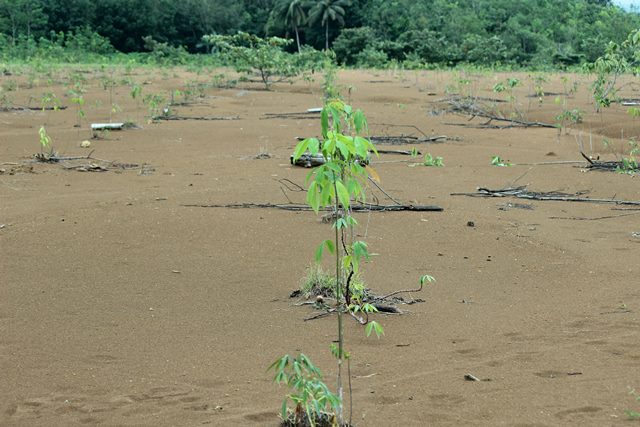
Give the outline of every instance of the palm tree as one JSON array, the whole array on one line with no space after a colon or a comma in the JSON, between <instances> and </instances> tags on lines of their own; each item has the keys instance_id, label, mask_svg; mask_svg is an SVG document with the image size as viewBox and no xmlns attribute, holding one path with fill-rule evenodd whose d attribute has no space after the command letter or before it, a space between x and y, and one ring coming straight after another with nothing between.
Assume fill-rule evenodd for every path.
<instances>
[{"instance_id":1,"label":"palm tree","mask_svg":"<svg viewBox=\"0 0 640 427\"><path fill-rule=\"evenodd\" d=\"M305 24L307 20L307 16L305 8L304 0L288 0L288 5L286 11L285 19L285 23L293 28L296 36L296 40L298 51L299 53L301 49L299 33L299 27Z\"/></svg>"},{"instance_id":2,"label":"palm tree","mask_svg":"<svg viewBox=\"0 0 640 427\"><path fill-rule=\"evenodd\" d=\"M307 5L307 0L280 0L273 9L272 16L276 21L283 22L287 28L291 28L295 33L298 51L299 53L301 49L299 32L301 26L305 25L307 21L307 15L306 11Z\"/></svg>"},{"instance_id":3,"label":"palm tree","mask_svg":"<svg viewBox=\"0 0 640 427\"><path fill-rule=\"evenodd\" d=\"M344 25L345 21L344 20L345 10L344 8L351 5L351 0L315 0L310 4L313 4L309 12L309 21L312 23L320 22L325 28L325 49L329 50L329 21L337 21L339 25Z\"/></svg>"}]
</instances>

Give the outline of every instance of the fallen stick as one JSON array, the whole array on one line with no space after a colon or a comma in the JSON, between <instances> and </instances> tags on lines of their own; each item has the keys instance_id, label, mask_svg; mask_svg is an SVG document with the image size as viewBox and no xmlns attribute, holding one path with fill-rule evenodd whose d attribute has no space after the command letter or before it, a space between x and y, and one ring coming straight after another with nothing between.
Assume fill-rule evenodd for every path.
<instances>
[{"instance_id":1,"label":"fallen stick","mask_svg":"<svg viewBox=\"0 0 640 427\"><path fill-rule=\"evenodd\" d=\"M597 217L562 217L552 216L548 218L550 219L573 220L579 220L592 221L599 220L616 218L628 216L632 215L636 215L640 214L640 211L635 211L637 212L625 213L626 214L613 215Z\"/></svg>"},{"instance_id":2,"label":"fallen stick","mask_svg":"<svg viewBox=\"0 0 640 427\"><path fill-rule=\"evenodd\" d=\"M394 127L399 127L412 128L416 130L420 133L425 137L429 136L421 130L421 129L414 125L400 124L379 123L372 123L371 125L381 126Z\"/></svg>"},{"instance_id":3,"label":"fallen stick","mask_svg":"<svg viewBox=\"0 0 640 427\"><path fill-rule=\"evenodd\" d=\"M369 137L370 141L376 144L405 145L406 144L433 143L441 143L446 141L455 139L456 138L451 138L445 135L438 135L436 136L426 136L422 137L404 136L373 136Z\"/></svg>"},{"instance_id":4,"label":"fallen stick","mask_svg":"<svg viewBox=\"0 0 640 427\"><path fill-rule=\"evenodd\" d=\"M65 110L69 107L65 106L49 107L39 107L19 106L15 106L13 107L6 107L0 108L0 111L50 111Z\"/></svg>"},{"instance_id":5,"label":"fallen stick","mask_svg":"<svg viewBox=\"0 0 640 427\"><path fill-rule=\"evenodd\" d=\"M579 153L587 160L588 164L586 168L590 170L605 170L614 171L621 170L631 172L640 172L640 169L625 169L625 164L621 161L602 161L594 160L588 157L584 152ZM633 167L630 163L627 167Z\"/></svg>"},{"instance_id":6,"label":"fallen stick","mask_svg":"<svg viewBox=\"0 0 640 427\"><path fill-rule=\"evenodd\" d=\"M473 193L451 193L452 196L461 195L475 197L514 197L523 199L543 201L585 202L587 203L625 205L640 206L640 201L634 201L610 199L592 199L569 194L554 192L528 192L525 187L515 187L495 190L484 188L478 188L477 192Z\"/></svg>"},{"instance_id":7,"label":"fallen stick","mask_svg":"<svg viewBox=\"0 0 640 427\"><path fill-rule=\"evenodd\" d=\"M209 121L219 121L236 120L240 120L240 116L182 116L172 115L166 116L163 115L159 116L155 116L151 119L154 121L184 121L188 120Z\"/></svg>"},{"instance_id":8,"label":"fallen stick","mask_svg":"<svg viewBox=\"0 0 640 427\"><path fill-rule=\"evenodd\" d=\"M568 93L552 92L546 92L539 94L531 94L525 95L529 98L537 98L551 96L566 96L570 95Z\"/></svg>"},{"instance_id":9,"label":"fallen stick","mask_svg":"<svg viewBox=\"0 0 640 427\"><path fill-rule=\"evenodd\" d=\"M516 125L520 125L526 127L538 127L558 129L558 125L548 123L532 121L528 121L513 119L504 118L487 114L474 114L479 117L487 118L491 121L495 120L496 121L502 121L511 123Z\"/></svg>"},{"instance_id":10,"label":"fallen stick","mask_svg":"<svg viewBox=\"0 0 640 427\"><path fill-rule=\"evenodd\" d=\"M451 137L444 135L418 137L407 135L400 135L396 136L390 135L374 136L376 135L366 138L375 144L404 145L426 143L440 143L451 140L458 141L461 139L457 137ZM301 137L295 137L299 141L305 140L307 138ZM382 152L384 150L378 150L378 152Z\"/></svg>"},{"instance_id":11,"label":"fallen stick","mask_svg":"<svg viewBox=\"0 0 640 427\"><path fill-rule=\"evenodd\" d=\"M584 161L572 160L569 160L565 161L549 161L545 162L525 163L513 163L514 166L531 166L552 165L577 164L584 164Z\"/></svg>"},{"instance_id":12,"label":"fallen stick","mask_svg":"<svg viewBox=\"0 0 640 427\"><path fill-rule=\"evenodd\" d=\"M484 109L476 104L476 100L472 99L458 99L452 98L447 100L450 107L448 111L454 113L463 114L471 116L471 119L478 117L484 118L489 120L481 127L492 128L506 128L498 125L491 125L491 121L497 121L511 123L506 127L512 127L516 126L523 127L540 127L557 129L557 125L548 123L533 121L528 121L517 119L508 118L488 112L486 106ZM446 123L452 125L460 125L465 126L465 124L458 124ZM476 125L466 125L469 126L478 126Z\"/></svg>"},{"instance_id":13,"label":"fallen stick","mask_svg":"<svg viewBox=\"0 0 640 427\"><path fill-rule=\"evenodd\" d=\"M388 299L389 297L397 295L403 293L414 293L422 291L424 285L422 284L421 283L417 289L408 289L395 291L383 296L376 297L372 300L375 302L376 301L380 301Z\"/></svg>"},{"instance_id":14,"label":"fallen stick","mask_svg":"<svg viewBox=\"0 0 640 427\"><path fill-rule=\"evenodd\" d=\"M263 204L253 203L240 203L236 204L182 204L179 206L186 207L217 208L230 208L234 209L241 208L266 208L279 209L291 211L312 211L311 206L300 204L277 204L267 203ZM437 212L444 211L442 207L434 205L369 205L357 204L350 207L354 212L389 212L406 211L423 212L430 211ZM332 212L331 207L319 210L327 212Z\"/></svg>"},{"instance_id":15,"label":"fallen stick","mask_svg":"<svg viewBox=\"0 0 640 427\"><path fill-rule=\"evenodd\" d=\"M405 150L378 150L376 151L380 154L388 154L409 155L420 155L423 154L419 151L414 152Z\"/></svg>"},{"instance_id":16,"label":"fallen stick","mask_svg":"<svg viewBox=\"0 0 640 427\"><path fill-rule=\"evenodd\" d=\"M276 113L265 113L261 119L275 119L279 118L286 119L317 119L319 114L323 109L311 108L304 112L298 112Z\"/></svg>"},{"instance_id":17,"label":"fallen stick","mask_svg":"<svg viewBox=\"0 0 640 427\"><path fill-rule=\"evenodd\" d=\"M325 317L331 314L337 310L334 309L328 309L330 310L326 311L323 312L310 317L304 318L303 321L308 321L317 319Z\"/></svg>"}]
</instances>

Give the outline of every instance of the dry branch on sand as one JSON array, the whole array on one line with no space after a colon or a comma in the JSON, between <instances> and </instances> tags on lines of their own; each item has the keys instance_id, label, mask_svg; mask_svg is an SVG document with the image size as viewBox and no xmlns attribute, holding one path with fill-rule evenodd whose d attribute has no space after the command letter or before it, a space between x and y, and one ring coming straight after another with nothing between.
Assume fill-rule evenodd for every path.
<instances>
[{"instance_id":1,"label":"dry branch on sand","mask_svg":"<svg viewBox=\"0 0 640 427\"><path fill-rule=\"evenodd\" d=\"M313 210L308 205L289 203L283 204L261 203L238 203L234 204L183 204L180 206L187 207L216 208L254 208L277 209L292 211L309 211ZM355 204L350 207L354 212L394 212L403 211L424 212L428 211L437 212L443 211L442 207L435 205L396 205L364 204ZM321 209L321 211L332 212L328 207L327 209Z\"/></svg>"},{"instance_id":2,"label":"dry branch on sand","mask_svg":"<svg viewBox=\"0 0 640 427\"><path fill-rule=\"evenodd\" d=\"M581 155L587 160L588 164L584 169L591 170L618 171L626 171L634 173L640 172L637 168L637 163L636 165L627 165L622 161L606 161L594 160L588 157L585 153L581 152ZM635 166L635 168L631 167Z\"/></svg>"},{"instance_id":3,"label":"dry branch on sand","mask_svg":"<svg viewBox=\"0 0 640 427\"><path fill-rule=\"evenodd\" d=\"M486 122L478 125L465 123L464 124L454 123L444 123L450 125L462 126L479 128L502 129L517 127L540 127L557 129L557 125L548 123L532 121L506 117L494 107L482 102L482 98L468 97L450 97L438 102L445 102L448 106L445 112L471 116L470 120L476 117L487 119ZM506 125L500 125L492 124L493 121L509 123Z\"/></svg>"},{"instance_id":4,"label":"dry branch on sand","mask_svg":"<svg viewBox=\"0 0 640 427\"><path fill-rule=\"evenodd\" d=\"M372 305L376 309L378 313L389 314L403 314L405 313L396 306L400 304L409 305L425 301L423 299L417 298L406 299L398 295L408 293L416 293L422 291L424 284L420 284L418 288L397 290L382 296L378 296L372 293L370 289L365 289L362 298L362 303L366 303ZM310 300L295 305L311 305L316 309L322 311L306 318L302 320L307 321L314 320L328 316L336 312L335 306L326 302L333 301L334 297L324 295L321 293L306 295ZM368 317L367 313L355 313L350 312L350 315L357 321L362 324L368 324ZM302 295L302 291L296 290L290 294L290 298L298 297ZM357 315L362 314L364 317Z\"/></svg>"},{"instance_id":5,"label":"dry branch on sand","mask_svg":"<svg viewBox=\"0 0 640 427\"><path fill-rule=\"evenodd\" d=\"M312 108L306 111L302 112L296 112L274 113L265 113L264 117L259 118L262 120L269 119L318 119L320 112L321 114L322 109Z\"/></svg>"},{"instance_id":6,"label":"dry branch on sand","mask_svg":"<svg viewBox=\"0 0 640 427\"><path fill-rule=\"evenodd\" d=\"M140 174L145 175L154 169L149 164L127 163L96 158L92 156L93 150L87 156L60 156L56 153L51 154L43 153L38 153L34 155L33 162L44 163L59 163L66 170L74 170L82 172L105 172L111 170L127 170L140 169Z\"/></svg>"},{"instance_id":7,"label":"dry branch on sand","mask_svg":"<svg viewBox=\"0 0 640 427\"><path fill-rule=\"evenodd\" d=\"M589 203L602 204L627 205L640 206L640 201L633 201L613 199L594 199L586 197L580 197L581 193L568 194L556 191L546 192L535 192L526 190L526 186L511 187L495 190L480 187L475 193L451 193L452 196L461 195L475 197L513 197L523 199L545 201L583 202Z\"/></svg>"},{"instance_id":8,"label":"dry branch on sand","mask_svg":"<svg viewBox=\"0 0 640 427\"><path fill-rule=\"evenodd\" d=\"M205 121L223 121L240 120L240 116L189 116L167 115L161 115L152 117L152 121L184 121L188 120Z\"/></svg>"},{"instance_id":9,"label":"dry branch on sand","mask_svg":"<svg viewBox=\"0 0 640 427\"><path fill-rule=\"evenodd\" d=\"M386 144L391 145L404 145L428 143L442 143L446 141L459 141L462 139L458 137L450 137L446 135L439 135L418 137L410 135L376 135L367 137L371 142L377 145L382 145ZM297 137L298 141L304 140L304 137ZM384 151L378 150L379 154Z\"/></svg>"},{"instance_id":10,"label":"dry branch on sand","mask_svg":"<svg viewBox=\"0 0 640 427\"><path fill-rule=\"evenodd\" d=\"M10 107L0 107L0 112L21 111L52 111L65 110L69 107L65 106L57 106L53 107L49 106L45 107L40 107L20 106L14 106Z\"/></svg>"}]
</instances>

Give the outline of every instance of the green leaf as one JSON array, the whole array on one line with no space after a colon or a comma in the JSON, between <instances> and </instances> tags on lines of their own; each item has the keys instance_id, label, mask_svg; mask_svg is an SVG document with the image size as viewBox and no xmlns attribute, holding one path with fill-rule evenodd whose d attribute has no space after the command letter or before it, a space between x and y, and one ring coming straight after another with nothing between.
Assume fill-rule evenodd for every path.
<instances>
[{"instance_id":1,"label":"green leaf","mask_svg":"<svg viewBox=\"0 0 640 427\"><path fill-rule=\"evenodd\" d=\"M367 325L365 329L366 336L369 337L373 331L376 335L378 339L379 339L381 335L384 335L384 330L380 324L375 321L370 321Z\"/></svg>"},{"instance_id":2,"label":"green leaf","mask_svg":"<svg viewBox=\"0 0 640 427\"><path fill-rule=\"evenodd\" d=\"M341 131L341 127L340 110L338 109L334 106L330 105L329 110L332 116L333 122L333 128L334 132L340 133Z\"/></svg>"},{"instance_id":3,"label":"green leaf","mask_svg":"<svg viewBox=\"0 0 640 427\"><path fill-rule=\"evenodd\" d=\"M309 138L310 143L309 144L308 151L309 149L310 153L315 155L316 154L319 152L320 142L317 138Z\"/></svg>"},{"instance_id":4,"label":"green leaf","mask_svg":"<svg viewBox=\"0 0 640 427\"><path fill-rule=\"evenodd\" d=\"M335 184L336 185L337 195L341 205L347 210L350 205L350 195L347 189L342 182L338 180Z\"/></svg>"},{"instance_id":5,"label":"green leaf","mask_svg":"<svg viewBox=\"0 0 640 427\"><path fill-rule=\"evenodd\" d=\"M362 158L367 158L369 151L370 148L373 148L369 141L366 139L359 136L354 137L354 143L356 154Z\"/></svg>"},{"instance_id":6,"label":"green leaf","mask_svg":"<svg viewBox=\"0 0 640 427\"><path fill-rule=\"evenodd\" d=\"M336 358L339 358L339 351L338 346L334 345L336 344L331 344L330 347L331 354Z\"/></svg>"},{"instance_id":7,"label":"green leaf","mask_svg":"<svg viewBox=\"0 0 640 427\"><path fill-rule=\"evenodd\" d=\"M307 138L300 142L296 147L294 152L293 157L294 162L298 160L307 150L311 142L311 139Z\"/></svg>"},{"instance_id":8,"label":"green leaf","mask_svg":"<svg viewBox=\"0 0 640 427\"><path fill-rule=\"evenodd\" d=\"M332 254L335 253L335 245L333 241L328 239L327 239L320 244L316 250L315 257L316 264L320 262L322 258L324 248L326 247L328 251Z\"/></svg>"},{"instance_id":9,"label":"green leaf","mask_svg":"<svg viewBox=\"0 0 640 427\"><path fill-rule=\"evenodd\" d=\"M315 262L318 263L322 260L322 258L324 247L324 242L322 242L317 248L315 252Z\"/></svg>"},{"instance_id":10,"label":"green leaf","mask_svg":"<svg viewBox=\"0 0 640 427\"><path fill-rule=\"evenodd\" d=\"M327 137L324 142L323 147L323 152L325 155L325 157L329 157L333 158L335 157L337 140L333 136L333 132L328 132Z\"/></svg>"},{"instance_id":11,"label":"green leaf","mask_svg":"<svg viewBox=\"0 0 640 427\"><path fill-rule=\"evenodd\" d=\"M353 265L353 260L352 256L348 255L347 255L342 258L342 264L344 269L347 270ZM354 268L354 272L356 269L357 268Z\"/></svg>"},{"instance_id":12,"label":"green leaf","mask_svg":"<svg viewBox=\"0 0 640 427\"><path fill-rule=\"evenodd\" d=\"M638 412L630 410L625 410L625 413L629 418L634 419L640 418L640 412Z\"/></svg>"},{"instance_id":13,"label":"green leaf","mask_svg":"<svg viewBox=\"0 0 640 427\"><path fill-rule=\"evenodd\" d=\"M357 241L353 243L353 251L355 256L359 258L363 258L367 260L369 260L369 254L366 242L362 241Z\"/></svg>"},{"instance_id":14,"label":"green leaf","mask_svg":"<svg viewBox=\"0 0 640 427\"><path fill-rule=\"evenodd\" d=\"M322 136L324 140L328 139L329 125L328 112L328 108L329 107L325 106L322 111L321 114L321 130Z\"/></svg>"},{"instance_id":15,"label":"green leaf","mask_svg":"<svg viewBox=\"0 0 640 427\"><path fill-rule=\"evenodd\" d=\"M313 181L310 185L307 194L307 203L313 210L317 214L319 211L321 199L320 201L320 194L318 191L318 186L316 181Z\"/></svg>"},{"instance_id":16,"label":"green leaf","mask_svg":"<svg viewBox=\"0 0 640 427\"><path fill-rule=\"evenodd\" d=\"M425 282L433 283L436 281L434 277L429 275L424 275L420 277L420 286L423 286Z\"/></svg>"},{"instance_id":17,"label":"green leaf","mask_svg":"<svg viewBox=\"0 0 640 427\"><path fill-rule=\"evenodd\" d=\"M343 218L338 218L335 223L334 225L340 230L340 229L347 228L347 221Z\"/></svg>"},{"instance_id":18,"label":"green leaf","mask_svg":"<svg viewBox=\"0 0 640 427\"><path fill-rule=\"evenodd\" d=\"M356 154L355 146L353 138L344 135L337 132L336 136L337 142L337 146L340 151L343 158L348 160L352 156Z\"/></svg>"},{"instance_id":19,"label":"green leaf","mask_svg":"<svg viewBox=\"0 0 640 427\"><path fill-rule=\"evenodd\" d=\"M365 303L362 307L362 311L366 312L367 313L374 313L379 311L377 307L374 305L369 303Z\"/></svg>"},{"instance_id":20,"label":"green leaf","mask_svg":"<svg viewBox=\"0 0 640 427\"><path fill-rule=\"evenodd\" d=\"M366 118L363 112L359 109L355 112L354 117L354 122L356 133L368 132L368 127Z\"/></svg>"},{"instance_id":21,"label":"green leaf","mask_svg":"<svg viewBox=\"0 0 640 427\"><path fill-rule=\"evenodd\" d=\"M356 179L350 178L347 183L347 188L350 194L353 195L354 199L358 199L358 195L359 197L363 193L362 188L360 182Z\"/></svg>"},{"instance_id":22,"label":"green leaf","mask_svg":"<svg viewBox=\"0 0 640 427\"><path fill-rule=\"evenodd\" d=\"M333 204L333 199L335 196L334 186L329 183L328 183L322 187L320 202L322 206L329 206Z\"/></svg>"}]
</instances>

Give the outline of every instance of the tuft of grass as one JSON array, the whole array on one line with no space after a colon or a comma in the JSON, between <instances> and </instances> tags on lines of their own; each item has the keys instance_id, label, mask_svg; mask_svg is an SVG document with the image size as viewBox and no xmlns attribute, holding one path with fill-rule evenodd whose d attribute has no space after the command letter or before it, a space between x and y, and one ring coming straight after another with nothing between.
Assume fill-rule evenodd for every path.
<instances>
[{"instance_id":1,"label":"tuft of grass","mask_svg":"<svg viewBox=\"0 0 640 427\"><path fill-rule=\"evenodd\" d=\"M301 279L300 289L304 298L308 299L314 297L320 296L324 297L335 298L336 281L335 276L327 272L318 264L312 264L308 269L305 277ZM365 286L363 279L359 274L354 274L350 284L353 299L362 300L364 296L368 294L369 290Z\"/></svg>"}]
</instances>

